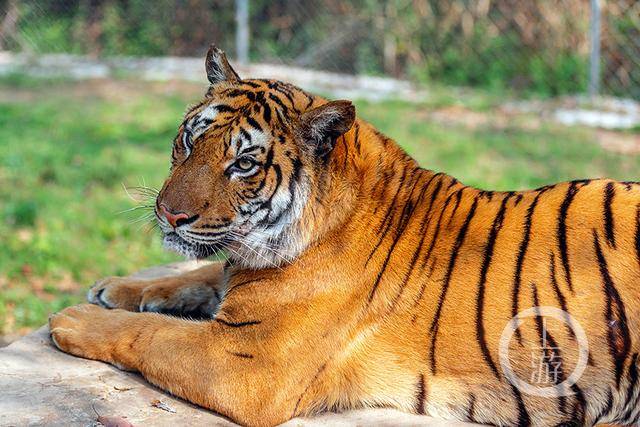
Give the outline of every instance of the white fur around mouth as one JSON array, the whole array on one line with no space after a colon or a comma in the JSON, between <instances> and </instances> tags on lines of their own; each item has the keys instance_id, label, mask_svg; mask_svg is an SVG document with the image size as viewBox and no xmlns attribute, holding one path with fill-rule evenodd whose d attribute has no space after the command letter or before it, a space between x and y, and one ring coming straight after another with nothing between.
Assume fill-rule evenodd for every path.
<instances>
[{"instance_id":1,"label":"white fur around mouth","mask_svg":"<svg viewBox=\"0 0 640 427\"><path fill-rule=\"evenodd\" d=\"M163 240L163 246L167 249L175 252L190 259L203 259L215 254L217 252L221 250L221 246L213 244L211 245L195 244L191 243L182 238L175 232L164 233Z\"/></svg>"}]
</instances>

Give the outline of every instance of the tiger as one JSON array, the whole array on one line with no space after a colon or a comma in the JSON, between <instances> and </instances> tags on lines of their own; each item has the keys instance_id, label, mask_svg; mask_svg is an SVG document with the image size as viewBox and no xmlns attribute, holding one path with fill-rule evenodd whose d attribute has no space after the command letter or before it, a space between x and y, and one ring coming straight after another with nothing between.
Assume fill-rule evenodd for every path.
<instances>
[{"instance_id":1,"label":"tiger","mask_svg":"<svg viewBox=\"0 0 640 427\"><path fill-rule=\"evenodd\" d=\"M603 423L640 425L640 185L605 179L577 180L526 191L488 191L468 186L449 175L422 168L391 139L357 116L352 102L342 100L330 101L278 80L240 78L220 49L211 45L205 61L209 85L203 100L187 110L173 144L170 172L155 200L155 214L166 247L195 260L223 254L222 259L180 275L149 280L112 277L100 280L88 292L88 304L69 307L49 318L52 342L64 352L140 373L153 385L244 425L267 426L328 411L383 407L445 419L504 426L590 426ZM546 383L532 378L532 349L540 349L557 375Z\"/></svg>"}]
</instances>

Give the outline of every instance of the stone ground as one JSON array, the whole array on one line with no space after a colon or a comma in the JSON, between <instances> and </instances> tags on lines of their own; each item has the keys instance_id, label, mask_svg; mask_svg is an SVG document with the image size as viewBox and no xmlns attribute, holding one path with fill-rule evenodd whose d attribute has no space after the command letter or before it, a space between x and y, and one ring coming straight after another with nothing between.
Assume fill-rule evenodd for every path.
<instances>
[{"instance_id":1,"label":"stone ground","mask_svg":"<svg viewBox=\"0 0 640 427\"><path fill-rule=\"evenodd\" d=\"M183 400L173 397L148 383L139 375L121 371L108 364L76 358L58 351L50 341L48 327L44 327L0 350L0 426L27 426L36 425L59 426L99 426L98 417L119 417L134 425L157 426L232 426L236 424L212 412L195 406ZM387 426L464 426L466 423L448 422L424 416L412 415L389 409L371 409L336 413L328 413L311 419L299 418L287 422L286 426L360 426L364 425ZM148 278L173 274L192 268L195 264L186 262L147 270L139 273L137 277Z\"/></svg>"}]
</instances>

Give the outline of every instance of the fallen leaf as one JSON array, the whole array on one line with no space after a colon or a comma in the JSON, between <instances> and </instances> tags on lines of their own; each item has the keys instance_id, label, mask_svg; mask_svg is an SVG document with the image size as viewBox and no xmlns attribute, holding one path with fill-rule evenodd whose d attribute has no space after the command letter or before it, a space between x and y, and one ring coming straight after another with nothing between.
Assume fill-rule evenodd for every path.
<instances>
[{"instance_id":1,"label":"fallen leaf","mask_svg":"<svg viewBox=\"0 0 640 427\"><path fill-rule=\"evenodd\" d=\"M92 408L96 415L98 423L106 427L135 427L130 422L123 417L115 416L104 416L100 415L92 403Z\"/></svg>"},{"instance_id":2,"label":"fallen leaf","mask_svg":"<svg viewBox=\"0 0 640 427\"><path fill-rule=\"evenodd\" d=\"M135 427L129 421L122 417L114 416L98 416L97 421L105 427Z\"/></svg>"},{"instance_id":3,"label":"fallen leaf","mask_svg":"<svg viewBox=\"0 0 640 427\"><path fill-rule=\"evenodd\" d=\"M123 387L113 386L114 389L118 391L128 391L133 389L133 387Z\"/></svg>"},{"instance_id":4,"label":"fallen leaf","mask_svg":"<svg viewBox=\"0 0 640 427\"><path fill-rule=\"evenodd\" d=\"M151 402L152 406L166 411L172 413L176 413L176 410L170 406L163 402L157 399L156 399Z\"/></svg>"}]
</instances>

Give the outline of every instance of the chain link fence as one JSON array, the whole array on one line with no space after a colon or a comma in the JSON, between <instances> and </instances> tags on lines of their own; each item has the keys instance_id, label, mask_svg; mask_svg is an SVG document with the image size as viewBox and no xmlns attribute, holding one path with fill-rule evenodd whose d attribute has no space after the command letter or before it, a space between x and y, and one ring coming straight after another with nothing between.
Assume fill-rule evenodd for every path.
<instances>
[{"instance_id":1,"label":"chain link fence","mask_svg":"<svg viewBox=\"0 0 640 427\"><path fill-rule=\"evenodd\" d=\"M64 52L93 55L200 56L212 40L223 46L243 62L270 62L342 72L387 75L421 81L509 90L551 96L588 91L640 99L640 3L636 0L369 0L349 1L327 0L310 2L298 0L59 0L0 0L3 17L0 23L0 46L5 49L37 53Z\"/></svg>"},{"instance_id":2,"label":"chain link fence","mask_svg":"<svg viewBox=\"0 0 640 427\"><path fill-rule=\"evenodd\" d=\"M603 6L603 18L601 46L602 52L602 73L600 77L605 92L640 99L640 3L636 0L607 0Z\"/></svg>"}]
</instances>

